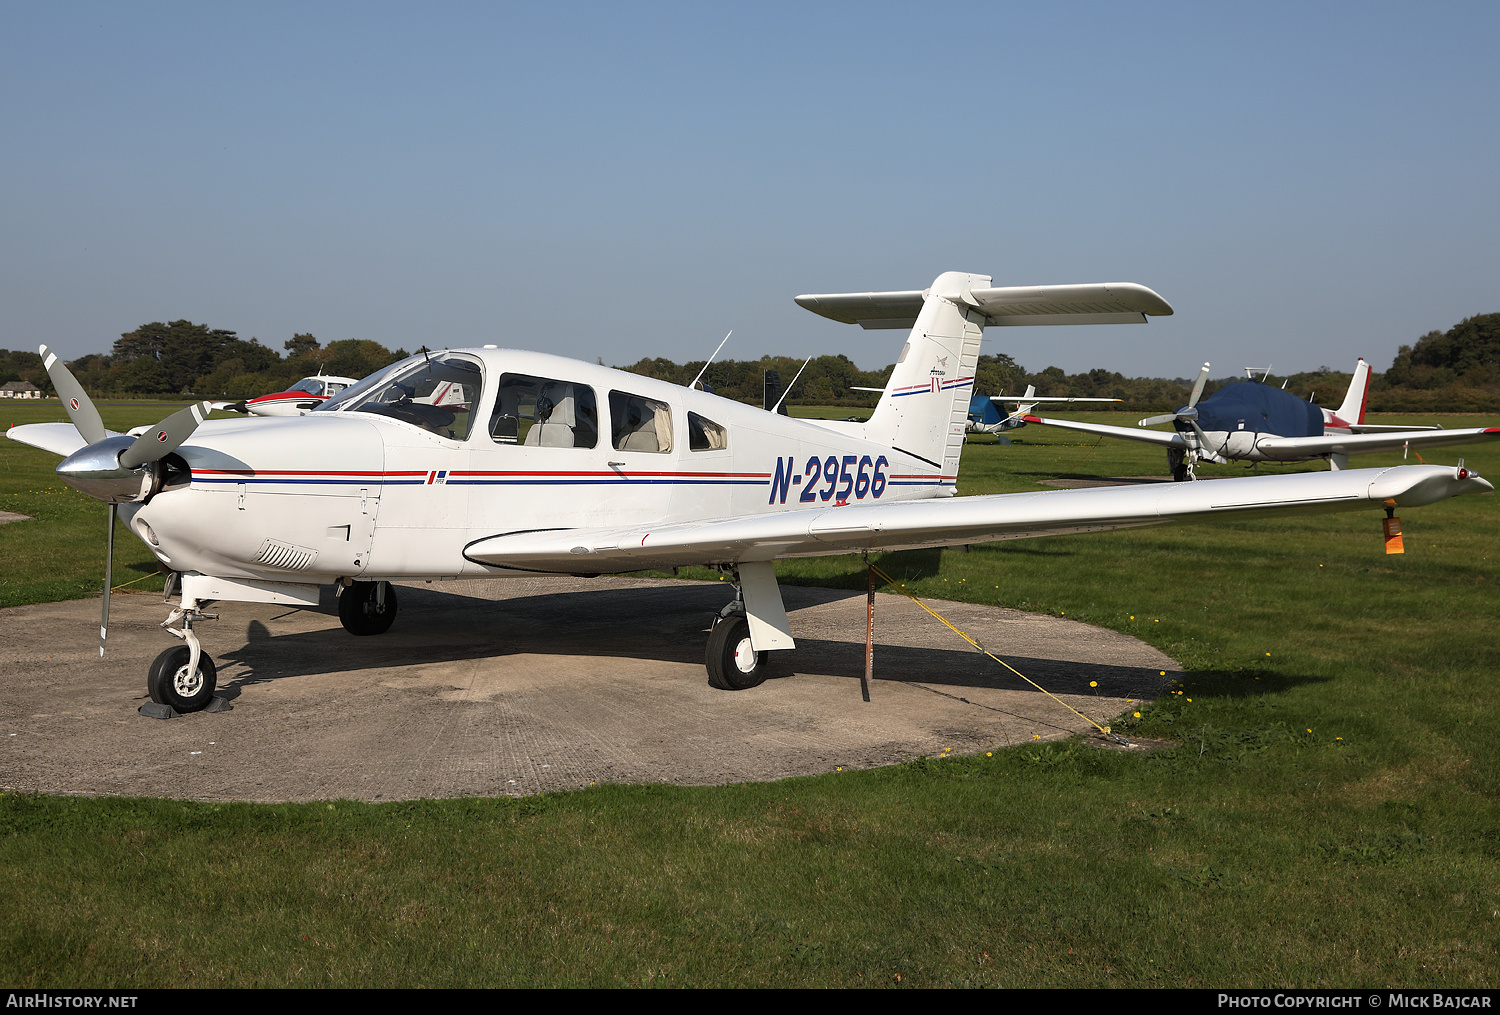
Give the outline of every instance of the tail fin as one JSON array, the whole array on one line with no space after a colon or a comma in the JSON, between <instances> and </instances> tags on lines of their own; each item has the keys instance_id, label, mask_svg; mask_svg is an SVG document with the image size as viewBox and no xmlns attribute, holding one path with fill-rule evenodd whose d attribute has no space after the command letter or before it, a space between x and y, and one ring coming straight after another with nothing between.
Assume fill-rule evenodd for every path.
<instances>
[{"instance_id":1,"label":"tail fin","mask_svg":"<svg viewBox=\"0 0 1500 1015\"><path fill-rule=\"evenodd\" d=\"M782 388L779 376L779 372L775 369L766 369L763 375L763 407L767 412L774 411L785 416L790 414L782 399Z\"/></svg>"},{"instance_id":2,"label":"tail fin","mask_svg":"<svg viewBox=\"0 0 1500 1015\"><path fill-rule=\"evenodd\" d=\"M1370 365L1361 357L1358 361L1344 400L1335 414L1347 423L1359 424L1364 423L1370 379Z\"/></svg>"},{"instance_id":3,"label":"tail fin","mask_svg":"<svg viewBox=\"0 0 1500 1015\"><path fill-rule=\"evenodd\" d=\"M948 485L955 482L985 317L962 300L963 291L990 287L990 277L948 271L939 277L923 296L921 308L881 398L864 430L864 436L939 468Z\"/></svg>"}]
</instances>

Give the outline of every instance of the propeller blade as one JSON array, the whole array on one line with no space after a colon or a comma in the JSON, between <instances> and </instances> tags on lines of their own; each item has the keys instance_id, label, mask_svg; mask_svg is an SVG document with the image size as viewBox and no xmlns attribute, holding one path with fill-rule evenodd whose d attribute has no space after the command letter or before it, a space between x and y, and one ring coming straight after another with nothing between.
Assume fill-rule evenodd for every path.
<instances>
[{"instance_id":1,"label":"propeller blade","mask_svg":"<svg viewBox=\"0 0 1500 1015\"><path fill-rule=\"evenodd\" d=\"M1188 404L1190 408L1196 405L1203 391L1207 380L1210 368L1210 364L1205 362L1202 367L1198 378L1192 391Z\"/></svg>"},{"instance_id":2,"label":"propeller blade","mask_svg":"<svg viewBox=\"0 0 1500 1015\"><path fill-rule=\"evenodd\" d=\"M1188 422L1197 439L1197 452L1200 457L1218 464L1228 464L1228 460L1210 447L1210 440L1195 419L1189 419Z\"/></svg>"},{"instance_id":3,"label":"propeller blade","mask_svg":"<svg viewBox=\"0 0 1500 1015\"><path fill-rule=\"evenodd\" d=\"M1145 427L1166 423L1174 422L1177 417L1175 413L1168 413L1143 419L1138 422L1138 426Z\"/></svg>"},{"instance_id":4,"label":"propeller blade","mask_svg":"<svg viewBox=\"0 0 1500 1015\"><path fill-rule=\"evenodd\" d=\"M119 463L124 469L134 469L146 463L160 459L187 440L209 413L210 409L208 402L198 402L173 414L138 437L135 442L121 453Z\"/></svg>"},{"instance_id":5,"label":"propeller blade","mask_svg":"<svg viewBox=\"0 0 1500 1015\"><path fill-rule=\"evenodd\" d=\"M100 658L104 658L109 615L112 574L113 546L117 514L117 505L111 502L108 506L108 524L106 561L103 584L99 650Z\"/></svg>"},{"instance_id":6,"label":"propeller blade","mask_svg":"<svg viewBox=\"0 0 1500 1015\"><path fill-rule=\"evenodd\" d=\"M47 373L71 421L88 444L94 444L106 438L107 434L99 413L80 384L58 357L44 344L38 347Z\"/></svg>"}]
</instances>

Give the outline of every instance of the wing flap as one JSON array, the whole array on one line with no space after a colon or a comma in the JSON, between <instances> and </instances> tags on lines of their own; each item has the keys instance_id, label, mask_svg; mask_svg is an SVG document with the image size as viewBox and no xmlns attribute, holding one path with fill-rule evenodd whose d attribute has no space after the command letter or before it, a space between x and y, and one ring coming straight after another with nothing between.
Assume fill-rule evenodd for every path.
<instances>
[{"instance_id":1,"label":"wing flap","mask_svg":"<svg viewBox=\"0 0 1500 1015\"><path fill-rule=\"evenodd\" d=\"M1385 469L1353 470L1147 486L1093 488L799 510L745 517L616 529L574 529L499 534L469 543L464 555L475 563L524 570L576 573L606 573L697 564L718 564L853 552L961 544L1135 527L1203 516L1241 515L1246 513L1348 510L1392 500L1398 505L1423 504L1464 493L1492 490L1489 483L1473 474L1439 466L1403 466Z\"/></svg>"}]
</instances>

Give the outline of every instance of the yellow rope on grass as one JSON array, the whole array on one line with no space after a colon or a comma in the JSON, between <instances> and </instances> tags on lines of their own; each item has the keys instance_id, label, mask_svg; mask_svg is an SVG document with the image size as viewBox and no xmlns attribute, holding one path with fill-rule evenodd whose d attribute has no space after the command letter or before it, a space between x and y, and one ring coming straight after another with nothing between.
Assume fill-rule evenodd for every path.
<instances>
[{"instance_id":1,"label":"yellow rope on grass","mask_svg":"<svg viewBox=\"0 0 1500 1015\"><path fill-rule=\"evenodd\" d=\"M111 592L127 587L145 579L158 576L161 572L150 572L134 580L111 588Z\"/></svg>"},{"instance_id":2,"label":"yellow rope on grass","mask_svg":"<svg viewBox=\"0 0 1500 1015\"><path fill-rule=\"evenodd\" d=\"M945 625L978 650L1016 675L1061 705L1088 722L1105 735L1119 742L1125 742L1122 738L1112 733L1109 727L1103 726L1048 691L991 652L975 639L955 626L944 617L873 564L869 564L871 571L898 591L909 598L925 611Z\"/></svg>"}]
</instances>

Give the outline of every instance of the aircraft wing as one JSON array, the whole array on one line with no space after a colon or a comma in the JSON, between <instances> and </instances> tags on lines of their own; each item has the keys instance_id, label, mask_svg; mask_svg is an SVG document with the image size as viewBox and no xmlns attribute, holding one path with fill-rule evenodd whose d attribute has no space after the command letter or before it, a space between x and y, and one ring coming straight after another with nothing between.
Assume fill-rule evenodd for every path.
<instances>
[{"instance_id":1,"label":"aircraft wing","mask_svg":"<svg viewBox=\"0 0 1500 1015\"><path fill-rule=\"evenodd\" d=\"M1282 437L1265 437L1255 445L1263 453L1274 456L1278 454L1309 456L1334 453L1351 454L1401 450L1405 447L1421 449L1500 438L1500 427L1450 430L1426 430L1389 433L1371 433L1290 438Z\"/></svg>"},{"instance_id":2,"label":"aircraft wing","mask_svg":"<svg viewBox=\"0 0 1500 1015\"><path fill-rule=\"evenodd\" d=\"M1255 513L1336 511L1379 506L1389 500L1400 506L1427 504L1463 493L1492 491L1491 484L1466 470L1448 467L1411 466L1128 487L1113 487L951 498L884 504L823 507L732 518L614 528L570 528L503 533L476 540L466 547L465 556L476 563L524 570L584 574L607 573L698 564L712 564L972 543L1143 526L1201 517L1237 517Z\"/></svg>"},{"instance_id":3,"label":"aircraft wing","mask_svg":"<svg viewBox=\"0 0 1500 1015\"><path fill-rule=\"evenodd\" d=\"M1185 449L1190 446L1187 440L1176 431L1162 431L1138 428L1129 428L1038 417L1032 414L1026 414L1020 417L1027 423L1034 423L1158 445Z\"/></svg>"},{"instance_id":4,"label":"aircraft wing","mask_svg":"<svg viewBox=\"0 0 1500 1015\"><path fill-rule=\"evenodd\" d=\"M38 423L10 427L5 434L16 441L51 452L66 458L87 445L86 441L73 423ZM120 436L117 432L105 430L106 437Z\"/></svg>"},{"instance_id":5,"label":"aircraft wing","mask_svg":"<svg viewBox=\"0 0 1500 1015\"><path fill-rule=\"evenodd\" d=\"M1147 315L1162 316L1174 314L1170 305L1154 291L1137 283L1109 283L1000 287L964 290L959 299L985 316L985 326L1145 323ZM866 329L912 328L922 307L925 291L911 291L800 295L794 299L800 306L841 323L856 323Z\"/></svg>"}]
</instances>

